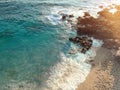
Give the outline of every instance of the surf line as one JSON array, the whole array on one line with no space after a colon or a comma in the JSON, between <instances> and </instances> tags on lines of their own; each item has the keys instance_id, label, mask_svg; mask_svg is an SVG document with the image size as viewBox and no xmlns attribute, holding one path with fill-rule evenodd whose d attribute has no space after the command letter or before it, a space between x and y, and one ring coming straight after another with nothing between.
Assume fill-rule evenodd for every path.
<instances>
[{"instance_id":1,"label":"surf line","mask_svg":"<svg viewBox=\"0 0 120 90\"><path fill-rule=\"evenodd\" d=\"M94 39L93 37L83 36L77 36L75 37L71 37L69 38L70 44L70 48L67 54L65 54L61 52L61 58L60 62L56 64L56 65L51 68L49 77L45 84L45 86L40 90L75 90L79 84L85 81L85 79L89 73L91 69L91 64L89 62L93 60L96 55L96 52L98 48L102 46L103 42L100 40ZM62 14L62 20L65 20L69 18L73 18L74 16L75 15L70 15ZM70 20L69 22L71 22Z\"/></svg>"}]
</instances>

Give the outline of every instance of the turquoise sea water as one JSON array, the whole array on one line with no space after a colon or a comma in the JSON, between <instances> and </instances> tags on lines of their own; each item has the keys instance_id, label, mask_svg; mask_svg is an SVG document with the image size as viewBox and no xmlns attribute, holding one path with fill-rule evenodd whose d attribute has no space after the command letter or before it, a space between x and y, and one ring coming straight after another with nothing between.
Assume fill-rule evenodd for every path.
<instances>
[{"instance_id":1,"label":"turquoise sea water","mask_svg":"<svg viewBox=\"0 0 120 90\"><path fill-rule=\"evenodd\" d=\"M8 83L12 80L16 80L21 81L23 80L34 81L40 84L41 80L37 78L44 73L49 71L50 66L54 65L60 57L59 58L59 54L63 47L64 46L58 42L60 36L58 32L57 31L59 27L59 29L62 28L58 26L54 26L51 24L45 24L40 20L35 20L35 17L40 16L42 12L39 9L39 12L34 9L38 6L35 7L30 4L26 4L14 2L7 2L9 3L4 2L0 4L0 51L0 86L2 86ZM40 9L41 5L38 5Z\"/></svg>"},{"instance_id":2,"label":"turquoise sea water","mask_svg":"<svg viewBox=\"0 0 120 90\"><path fill-rule=\"evenodd\" d=\"M67 53L70 48L71 43L69 41L69 36L74 35L74 33L73 32L69 32L70 28L68 24L62 23L59 18L61 17L57 14L60 10L65 11L63 10L72 9L70 10L75 9L83 6L84 9L87 9L86 4L90 5L95 1L93 0L87 2L87 3L82 1L78 4L79 0L74 1L70 0L66 1L62 0L59 3L59 0L34 0L36 1L22 0L18 1L12 0L1 0L0 3L0 90L39 90L42 86L44 81L46 81L49 77L50 68L56 65L61 59L61 52L65 54ZM30 83L34 83L36 89L24 89L22 88L27 87L22 84L24 86L20 86L19 84L19 89L12 89L14 88L18 88L15 86L11 88L11 86L10 88L11 83L16 84L20 82L25 82L23 81ZM52 89L47 89L50 90L54 90ZM31 85L27 86L31 86L33 85ZM72 90L74 89L69 89Z\"/></svg>"}]
</instances>

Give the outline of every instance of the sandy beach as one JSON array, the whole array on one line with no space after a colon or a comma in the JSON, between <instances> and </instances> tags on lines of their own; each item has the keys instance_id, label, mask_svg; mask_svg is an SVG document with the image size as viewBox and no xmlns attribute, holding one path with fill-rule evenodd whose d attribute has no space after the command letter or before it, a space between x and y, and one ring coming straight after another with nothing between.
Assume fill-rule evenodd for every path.
<instances>
[{"instance_id":1,"label":"sandy beach","mask_svg":"<svg viewBox=\"0 0 120 90\"><path fill-rule=\"evenodd\" d=\"M101 47L103 48L100 48L97 52L97 54L94 61L92 62L93 66L91 71L88 76L87 75L86 81L79 85L77 89L75 90L120 90L120 75L119 77L120 73L119 75L120 68L120 64L117 62L118 58L116 60L115 56L116 52L115 50L111 50Z\"/></svg>"}]
</instances>

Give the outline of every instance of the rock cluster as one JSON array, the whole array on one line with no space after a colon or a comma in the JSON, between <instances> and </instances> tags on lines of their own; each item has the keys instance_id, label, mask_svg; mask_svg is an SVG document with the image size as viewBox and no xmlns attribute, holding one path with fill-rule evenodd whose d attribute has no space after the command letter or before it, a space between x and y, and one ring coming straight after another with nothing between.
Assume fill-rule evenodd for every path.
<instances>
[{"instance_id":1,"label":"rock cluster","mask_svg":"<svg viewBox=\"0 0 120 90\"><path fill-rule=\"evenodd\" d=\"M61 14L62 17L61 20L69 20L70 18L74 18L74 15L73 14L67 15L69 14Z\"/></svg>"},{"instance_id":2,"label":"rock cluster","mask_svg":"<svg viewBox=\"0 0 120 90\"><path fill-rule=\"evenodd\" d=\"M120 40L120 5L115 5L117 6L111 6L111 7L110 9L108 8L104 8L102 11L98 12L98 15L100 15L96 18L95 18L92 16L87 12L85 12L83 17L78 17L77 22L77 26L76 24L77 30L77 34L80 35L85 35L96 38L96 39L100 39L104 41L104 43L103 47L109 48L112 49L118 49L118 46L120 46L120 42L119 44ZM112 13L109 11L115 8L111 8L114 7L115 7L116 11L117 10L116 12ZM113 41L115 40L118 39L118 42ZM112 41L109 39L113 39Z\"/></svg>"},{"instance_id":3,"label":"rock cluster","mask_svg":"<svg viewBox=\"0 0 120 90\"><path fill-rule=\"evenodd\" d=\"M82 53L86 53L86 51L90 49L92 45L92 43L93 41L87 37L76 37L74 38L69 38L70 41L83 47L81 51Z\"/></svg>"}]
</instances>

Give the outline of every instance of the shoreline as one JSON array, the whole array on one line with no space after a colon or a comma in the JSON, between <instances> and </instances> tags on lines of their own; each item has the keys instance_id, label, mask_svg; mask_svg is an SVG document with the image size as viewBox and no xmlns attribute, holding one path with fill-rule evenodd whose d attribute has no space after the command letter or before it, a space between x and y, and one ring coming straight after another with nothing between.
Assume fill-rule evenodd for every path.
<instances>
[{"instance_id":1,"label":"shoreline","mask_svg":"<svg viewBox=\"0 0 120 90\"><path fill-rule=\"evenodd\" d=\"M119 81L120 76L119 75L120 65L117 61L116 63L115 57L112 52L112 50L101 47L97 52L97 54L94 61L93 60L94 66L92 66L92 68L88 76L87 76L85 81L79 85L77 89L75 90L119 90L120 86L120 79Z\"/></svg>"},{"instance_id":2,"label":"shoreline","mask_svg":"<svg viewBox=\"0 0 120 90\"><path fill-rule=\"evenodd\" d=\"M114 6L110 6L110 8L105 8L101 11L97 13L100 16L97 18L95 18L90 15L89 12L83 17L85 18L80 17L78 18L77 27L77 34L80 35L86 35L91 36L97 39L103 40L104 43L102 47L97 51L96 56L92 62L91 61L92 67L92 68L88 76L87 76L85 81L81 84L80 84L76 90L119 90L120 88L120 35L119 37L120 32L119 29L120 29L119 25L120 27L119 21L120 23L120 16L119 18L120 12L120 5L112 5ZM112 10L116 10L116 11L112 13L110 11ZM84 25L85 27L82 26Z\"/></svg>"}]
</instances>

